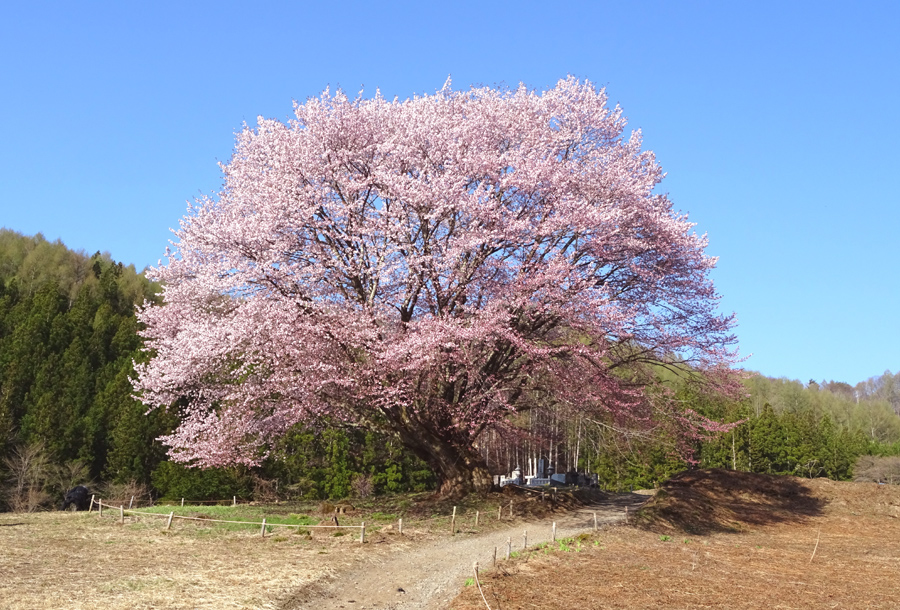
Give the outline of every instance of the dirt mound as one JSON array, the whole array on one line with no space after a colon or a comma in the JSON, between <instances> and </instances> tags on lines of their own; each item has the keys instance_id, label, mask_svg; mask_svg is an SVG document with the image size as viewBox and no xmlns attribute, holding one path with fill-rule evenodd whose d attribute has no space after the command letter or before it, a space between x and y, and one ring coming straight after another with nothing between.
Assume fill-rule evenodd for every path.
<instances>
[{"instance_id":1,"label":"dirt mound","mask_svg":"<svg viewBox=\"0 0 900 610\"><path fill-rule=\"evenodd\" d=\"M793 477L768 475L715 469L685 471L663 483L657 494L636 514L635 525L652 530L674 530L698 535L719 532L731 532L744 531L747 527L787 522L800 522L822 513L829 499L814 490L809 481Z\"/></svg>"},{"instance_id":2,"label":"dirt mound","mask_svg":"<svg viewBox=\"0 0 900 610\"><path fill-rule=\"evenodd\" d=\"M598 489L584 488L559 488L553 489L535 488L516 485L508 485L503 487L499 495L506 503L513 502L516 516L524 518L543 518L557 511L572 511L583 507L605 503L614 496Z\"/></svg>"}]
</instances>

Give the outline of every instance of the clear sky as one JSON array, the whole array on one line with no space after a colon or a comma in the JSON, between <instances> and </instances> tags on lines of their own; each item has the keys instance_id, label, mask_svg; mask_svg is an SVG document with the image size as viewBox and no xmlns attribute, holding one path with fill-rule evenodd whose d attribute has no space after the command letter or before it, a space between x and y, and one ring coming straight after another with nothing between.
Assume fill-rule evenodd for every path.
<instances>
[{"instance_id":1,"label":"clear sky","mask_svg":"<svg viewBox=\"0 0 900 610\"><path fill-rule=\"evenodd\" d=\"M0 10L0 226L61 241L73 249L109 251L115 259L141 268L158 262L190 199L220 188L218 162L229 160L236 132L259 115L287 120L294 101L318 95L326 86L402 98L439 89L450 74L455 87L525 84L543 90L569 73L604 86L669 174L661 187L710 239L709 254L721 257L714 278L725 310L738 313L740 348L747 368L778 377L855 382L900 367L900 197L895 183L900 172L900 3L801 1L454 2L38 2L6 2Z\"/></svg>"}]
</instances>

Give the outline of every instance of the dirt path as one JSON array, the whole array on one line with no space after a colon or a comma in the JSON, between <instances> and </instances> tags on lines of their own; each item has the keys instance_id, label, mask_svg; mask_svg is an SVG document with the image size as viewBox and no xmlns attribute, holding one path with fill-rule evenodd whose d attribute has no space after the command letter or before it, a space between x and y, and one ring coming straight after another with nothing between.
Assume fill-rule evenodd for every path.
<instances>
[{"instance_id":1,"label":"dirt path","mask_svg":"<svg viewBox=\"0 0 900 610\"><path fill-rule=\"evenodd\" d=\"M307 609L324 610L352 609L359 610L444 610L458 593L467 578L471 577L474 561L484 568L491 567L495 546L499 560L505 557L507 538L511 539L513 551L522 550L524 533L527 529L529 547L550 540L553 520L557 523L557 539L593 529L593 512L597 513L598 523L607 524L623 521L627 507L633 510L647 500L647 496L635 494L618 494L610 497L607 501L562 514L537 522L522 521L505 529L482 534L461 534L453 537L421 542L401 542L393 545L390 553L367 557L348 569L336 572L327 584L317 591L298 597L284 607L293 610Z\"/></svg>"}]
</instances>

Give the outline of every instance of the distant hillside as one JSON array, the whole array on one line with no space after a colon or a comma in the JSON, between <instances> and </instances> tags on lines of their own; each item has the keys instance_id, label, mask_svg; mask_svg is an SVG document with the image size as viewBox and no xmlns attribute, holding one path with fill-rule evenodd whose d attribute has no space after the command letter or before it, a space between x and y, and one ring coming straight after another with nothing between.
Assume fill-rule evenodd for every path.
<instances>
[{"instance_id":1,"label":"distant hillside","mask_svg":"<svg viewBox=\"0 0 900 610\"><path fill-rule=\"evenodd\" d=\"M108 254L69 251L61 242L49 242L40 235L28 237L6 229L0 231L0 457L8 458L14 446L42 443L54 464L81 463L95 477L147 479L150 470L163 456L161 448L152 440L162 432L160 418L144 418L145 408L131 397L132 360L142 357L134 312L136 305L156 298L158 288L132 267L113 261Z\"/></svg>"}]
</instances>

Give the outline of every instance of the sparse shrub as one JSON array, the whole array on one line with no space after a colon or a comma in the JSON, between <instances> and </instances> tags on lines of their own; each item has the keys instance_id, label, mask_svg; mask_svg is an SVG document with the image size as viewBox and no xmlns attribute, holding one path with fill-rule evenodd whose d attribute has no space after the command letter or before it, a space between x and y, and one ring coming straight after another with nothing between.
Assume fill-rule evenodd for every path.
<instances>
[{"instance_id":1,"label":"sparse shrub","mask_svg":"<svg viewBox=\"0 0 900 610\"><path fill-rule=\"evenodd\" d=\"M94 484L90 476L90 470L87 464L80 460L73 460L56 466L52 469L50 485L54 495L65 495L66 492L79 485L83 485L89 488L93 488Z\"/></svg>"},{"instance_id":2,"label":"sparse shrub","mask_svg":"<svg viewBox=\"0 0 900 610\"><path fill-rule=\"evenodd\" d=\"M854 480L860 482L872 482L892 484L896 483L900 485L900 456L879 456L863 455L858 458L854 468L855 475Z\"/></svg>"},{"instance_id":3,"label":"sparse shrub","mask_svg":"<svg viewBox=\"0 0 900 610\"><path fill-rule=\"evenodd\" d=\"M99 491L102 498L112 504L118 504L127 505L131 502L131 498L134 497L134 506L145 506L151 503L151 495L149 487L134 480L122 483L109 482L103 485Z\"/></svg>"},{"instance_id":4,"label":"sparse shrub","mask_svg":"<svg viewBox=\"0 0 900 610\"><path fill-rule=\"evenodd\" d=\"M274 503L279 501L278 486L277 480L270 480L254 474L251 477L253 488L253 497L255 501L263 503Z\"/></svg>"},{"instance_id":5,"label":"sparse shrub","mask_svg":"<svg viewBox=\"0 0 900 610\"><path fill-rule=\"evenodd\" d=\"M369 475L358 474L353 477L351 484L351 486L355 495L360 498L366 498L372 495L374 488L373 476Z\"/></svg>"}]
</instances>

